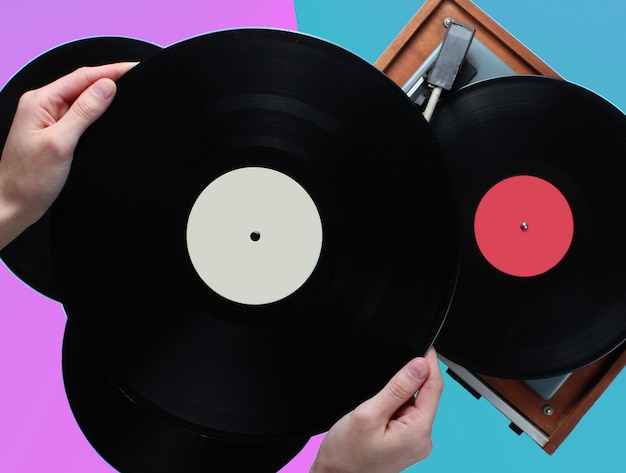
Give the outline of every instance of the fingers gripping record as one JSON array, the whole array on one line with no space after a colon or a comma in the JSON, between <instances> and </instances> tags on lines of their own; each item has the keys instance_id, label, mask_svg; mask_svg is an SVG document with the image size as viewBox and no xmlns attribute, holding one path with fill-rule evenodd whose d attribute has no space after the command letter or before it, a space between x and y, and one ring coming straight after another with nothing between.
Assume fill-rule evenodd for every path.
<instances>
[{"instance_id":1,"label":"fingers gripping record","mask_svg":"<svg viewBox=\"0 0 626 473\"><path fill-rule=\"evenodd\" d=\"M442 390L443 383L435 351L431 349L424 358L415 358L402 368L379 393L342 418L329 432L321 447L311 473L357 473L396 473L428 456L432 449L432 426Z\"/></svg>"}]
</instances>

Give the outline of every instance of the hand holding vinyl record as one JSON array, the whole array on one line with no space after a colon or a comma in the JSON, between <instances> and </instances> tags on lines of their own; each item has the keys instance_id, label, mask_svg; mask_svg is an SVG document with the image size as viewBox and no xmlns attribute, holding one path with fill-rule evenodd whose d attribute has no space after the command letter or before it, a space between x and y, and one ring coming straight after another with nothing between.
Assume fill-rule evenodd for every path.
<instances>
[{"instance_id":1,"label":"hand holding vinyl record","mask_svg":"<svg viewBox=\"0 0 626 473\"><path fill-rule=\"evenodd\" d=\"M151 55L157 46L147 46L148 60L118 83L115 104L90 128L111 102L114 84L103 94L94 94L94 82L103 76L115 80L129 69L125 64L82 70L27 95L17 108L16 125L7 138L5 169L32 172L35 184L21 194L43 212L64 188L53 209L54 224L40 225L40 242L30 247L50 249L28 275L39 274L41 268L56 269L46 287L55 289L58 276L65 310L89 348L83 356L71 329L64 345L64 377L69 403L87 439L110 464L122 472L169 471L171 461L181 473L192 473L229 463L233 454L248 462L242 451L268 451L268 472L299 450L309 436L329 429L336 419L379 390L401 363L427 350L442 323L452 290L456 266L453 209L447 175L430 132L405 95L375 69L346 52L312 38L278 31L244 30L198 37ZM196 223L194 210L211 217L212 196L229 177L236 181L225 189L239 199L243 190L271 181L274 195L302 198L315 248L298 286L286 288L277 280L278 293L253 301L248 291L224 292L202 270L204 260L186 231ZM328 441L342 447L344 438L359 438L358 445L371 445L369 462L386 470L405 467L430 453L430 431L442 384L433 352L419 377L404 369L383 391L354 411L347 419L361 418L361 423L340 422ZM116 258L105 258L111 271L120 256L131 273L139 269L144 276L116 283L122 294L100 298L90 293L105 286L93 278L83 292L75 255L82 253L94 268L101 266L83 252L82 244L93 246L91 224L102 225L114 209L116 225L107 225ZM135 235L125 233L130 229L165 237L159 249L168 267L167 290L160 291L145 277L159 260L153 250L126 260L122 255ZM78 62L86 41L53 50L25 70L32 79L66 53ZM381 99L347 110L337 105L337 98L375 88ZM91 303L96 300L108 303L123 300L142 305L137 311L128 306L117 320ZM159 208L159 225L172 218L171 233L150 231L155 222L145 210ZM418 207L423 217L407 232L399 217ZM11 230L10 239L41 216L29 211ZM212 92L188 110L181 93L196 96L199 88ZM161 95L171 101L158 107L135 102ZM262 242L278 228L265 213ZM104 200L89 202L80 195L85 185ZM150 201L125 221L119 210L144 203ZM168 186L161 186L160 163L168 166ZM151 333L133 331L149 315ZM158 203L164 189L175 191L165 206ZM3 89L4 105L22 95ZM79 75L97 70L108 73L88 80ZM190 292L181 298L175 295L181 280ZM6 182L19 183L20 174L5 172ZM125 348L140 355L136 370ZM255 177L252 187L239 185L251 172ZM155 293L168 294L153 311ZM239 68L228 75L213 74L217 62L221 71ZM171 95L150 90L152 86L177 91ZM262 248L246 229L246 243ZM110 432L130 432L129 441ZM94 40L106 49L111 39ZM421 390L418 401L412 405L414 391ZM377 165L383 155L389 168ZM150 186L144 194L135 184ZM250 201L266 194L254 191ZM340 451L331 444L323 452ZM415 449L415 435L424 440ZM414 234L424 243L415 246Z\"/></svg>"},{"instance_id":2,"label":"hand holding vinyl record","mask_svg":"<svg viewBox=\"0 0 626 473\"><path fill-rule=\"evenodd\" d=\"M114 82L131 67L133 63L120 63L101 67L80 69L42 88L28 92L22 96L0 160L0 197L4 214L0 236L0 248L7 244L24 229L39 219L57 197L67 178L75 146L82 133L107 109L116 91Z\"/></svg>"},{"instance_id":3,"label":"hand holding vinyl record","mask_svg":"<svg viewBox=\"0 0 626 473\"><path fill-rule=\"evenodd\" d=\"M134 68L119 81L115 103L80 139L69 178L52 212L51 251L65 311L91 345L95 357L118 385L183 425L220 440L251 441L317 434L328 430L336 420L378 391L405 362L429 349L443 320L456 278L456 222L448 175L431 132L406 95L378 70L345 50L306 35L272 30L246 29L210 33L171 45ZM419 208L420 219L405 220ZM364 103L358 97L376 97Z\"/></svg>"},{"instance_id":4,"label":"hand holding vinyl record","mask_svg":"<svg viewBox=\"0 0 626 473\"><path fill-rule=\"evenodd\" d=\"M398 472L427 457L432 449L431 429L443 386L443 381L438 366L436 352L432 348L424 358L416 358L404 366L376 396L363 403L336 423L331 429L323 442L318 455L310 473L356 472L363 473L383 473ZM414 391L419 391L417 397L413 399Z\"/></svg>"}]
</instances>

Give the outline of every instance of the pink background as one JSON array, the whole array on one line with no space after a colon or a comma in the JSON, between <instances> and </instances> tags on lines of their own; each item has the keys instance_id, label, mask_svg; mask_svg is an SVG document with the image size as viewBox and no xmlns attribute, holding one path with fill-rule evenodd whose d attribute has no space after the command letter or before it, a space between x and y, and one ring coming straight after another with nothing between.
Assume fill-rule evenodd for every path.
<instances>
[{"instance_id":1,"label":"pink background","mask_svg":"<svg viewBox=\"0 0 626 473\"><path fill-rule=\"evenodd\" d=\"M0 262L0 415L0 471L15 473L48 472L114 472L90 446L75 423L65 396L61 372L61 350L65 318L61 305L36 293L16 278ZM37 55L66 42L92 36L122 36L136 38L165 46L192 36L219 29L247 26L264 26L297 30L293 0L176 0L109 0L100 4L81 0L20 0L4 2L0 9L0 88L19 70ZM308 471L323 436L318 436L281 472L288 473Z\"/></svg>"}]
</instances>

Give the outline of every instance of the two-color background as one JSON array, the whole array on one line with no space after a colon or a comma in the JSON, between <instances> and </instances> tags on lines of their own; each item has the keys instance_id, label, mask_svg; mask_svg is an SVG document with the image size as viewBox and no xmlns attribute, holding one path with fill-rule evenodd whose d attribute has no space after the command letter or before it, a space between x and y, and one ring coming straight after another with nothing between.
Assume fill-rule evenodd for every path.
<instances>
[{"instance_id":1,"label":"two-color background","mask_svg":"<svg viewBox=\"0 0 626 473\"><path fill-rule=\"evenodd\" d=\"M250 26L280 27L310 33L338 44L373 62L424 2L420 0L294 0L248 0L111 0L95 2L80 0L0 0L0 88L14 73L39 54L62 43L91 36L117 35L138 38L165 46L188 37L223 28ZM61 374L61 346L65 317L60 305L34 293L0 264L0 473L62 472L67 473L101 473L113 471L91 448L75 424L64 395ZM475 400L446 375L446 385L434 431L435 449L431 457L407 471L523 472L626 472L626 376L621 374L554 455L549 457L525 435L518 437L507 428L508 421L484 400ZM626 37L624 33L626 3L621 0L478 0L474 2L567 79L595 91L626 112ZM297 473L308 471L321 437L316 438L282 472ZM594 120L581 114L580 120Z\"/></svg>"}]
</instances>

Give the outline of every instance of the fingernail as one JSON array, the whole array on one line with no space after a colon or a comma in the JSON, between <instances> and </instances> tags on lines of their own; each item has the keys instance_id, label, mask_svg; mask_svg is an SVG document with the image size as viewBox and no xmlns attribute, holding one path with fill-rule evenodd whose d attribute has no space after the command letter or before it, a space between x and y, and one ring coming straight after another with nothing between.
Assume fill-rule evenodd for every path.
<instances>
[{"instance_id":1,"label":"fingernail","mask_svg":"<svg viewBox=\"0 0 626 473\"><path fill-rule=\"evenodd\" d=\"M103 100L107 100L114 94L115 90L114 86L108 81L99 80L91 86L91 90L94 95Z\"/></svg>"},{"instance_id":2,"label":"fingernail","mask_svg":"<svg viewBox=\"0 0 626 473\"><path fill-rule=\"evenodd\" d=\"M410 375L417 380L421 380L425 378L428 369L426 364L423 359L416 359L411 362L407 367L407 369Z\"/></svg>"}]
</instances>

